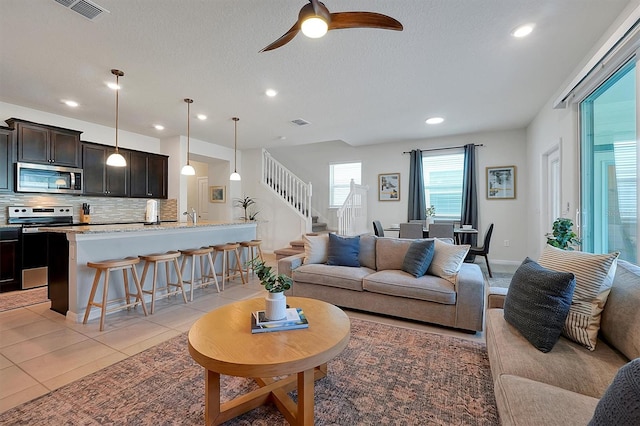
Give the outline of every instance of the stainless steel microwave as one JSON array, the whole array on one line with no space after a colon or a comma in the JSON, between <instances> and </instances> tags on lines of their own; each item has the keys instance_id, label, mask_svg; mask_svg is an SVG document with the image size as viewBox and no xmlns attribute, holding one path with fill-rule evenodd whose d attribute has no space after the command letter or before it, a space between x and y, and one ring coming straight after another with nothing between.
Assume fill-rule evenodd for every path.
<instances>
[{"instance_id":1,"label":"stainless steel microwave","mask_svg":"<svg viewBox=\"0 0 640 426\"><path fill-rule=\"evenodd\" d=\"M16 163L16 192L23 192L52 193L75 194L82 194L82 185L83 173L82 169L67 167L26 163Z\"/></svg>"}]
</instances>

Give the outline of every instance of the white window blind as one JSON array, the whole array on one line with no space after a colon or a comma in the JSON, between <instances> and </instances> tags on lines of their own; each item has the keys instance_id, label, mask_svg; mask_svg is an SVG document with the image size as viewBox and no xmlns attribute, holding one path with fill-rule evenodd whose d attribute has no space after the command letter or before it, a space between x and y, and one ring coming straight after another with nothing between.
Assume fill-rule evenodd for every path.
<instances>
[{"instance_id":1,"label":"white window blind","mask_svg":"<svg viewBox=\"0 0 640 426\"><path fill-rule=\"evenodd\" d=\"M361 184L361 162L353 162L351 163L342 163L330 164L330 180L329 184L330 190L330 207L341 207L345 201L350 191L350 183L352 178L356 184Z\"/></svg>"},{"instance_id":2,"label":"white window blind","mask_svg":"<svg viewBox=\"0 0 640 426\"><path fill-rule=\"evenodd\" d=\"M443 219L459 220L461 215L463 172L464 168L464 153L461 149L459 152L448 152L445 154L427 154L423 153L423 172L426 206L434 205L436 209L436 218Z\"/></svg>"}]
</instances>

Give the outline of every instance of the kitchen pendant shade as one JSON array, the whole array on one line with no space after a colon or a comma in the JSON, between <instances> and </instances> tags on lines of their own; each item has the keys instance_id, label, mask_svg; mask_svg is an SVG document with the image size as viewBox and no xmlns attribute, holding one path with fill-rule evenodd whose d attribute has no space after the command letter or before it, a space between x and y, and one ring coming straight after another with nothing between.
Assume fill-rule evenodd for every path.
<instances>
[{"instance_id":1,"label":"kitchen pendant shade","mask_svg":"<svg viewBox=\"0 0 640 426\"><path fill-rule=\"evenodd\" d=\"M195 175L195 171L194 167L190 165L189 153L190 149L190 106L193 102L193 100L189 98L185 98L183 102L187 103L188 108L187 121L187 164L181 168L181 174L184 175L191 176Z\"/></svg>"},{"instance_id":2,"label":"kitchen pendant shade","mask_svg":"<svg viewBox=\"0 0 640 426\"><path fill-rule=\"evenodd\" d=\"M184 175L192 176L196 174L194 167L189 164L186 165L181 168L181 174Z\"/></svg>"},{"instance_id":3,"label":"kitchen pendant shade","mask_svg":"<svg viewBox=\"0 0 640 426\"><path fill-rule=\"evenodd\" d=\"M125 167L127 164L125 158L119 153L118 148L118 132L119 110L119 92L120 88L119 83L119 77L124 76L124 72L116 69L112 69L111 73L116 76L116 103L115 126L115 152L113 153L107 158L106 163L108 166L119 167Z\"/></svg>"},{"instance_id":4,"label":"kitchen pendant shade","mask_svg":"<svg viewBox=\"0 0 640 426\"><path fill-rule=\"evenodd\" d=\"M237 117L233 117L232 119L234 122L234 171L230 176L230 180L233 181L241 181L241 177L239 173L237 171L237 123L240 119Z\"/></svg>"}]
</instances>

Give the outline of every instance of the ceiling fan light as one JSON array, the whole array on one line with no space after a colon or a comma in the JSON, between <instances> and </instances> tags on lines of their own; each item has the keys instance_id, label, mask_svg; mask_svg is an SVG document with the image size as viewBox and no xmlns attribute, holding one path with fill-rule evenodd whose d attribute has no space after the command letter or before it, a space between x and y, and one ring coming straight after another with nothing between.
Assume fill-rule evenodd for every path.
<instances>
[{"instance_id":1,"label":"ceiling fan light","mask_svg":"<svg viewBox=\"0 0 640 426\"><path fill-rule=\"evenodd\" d=\"M195 175L195 171L194 167L189 164L186 165L181 168L181 174L184 175L191 176Z\"/></svg>"},{"instance_id":2,"label":"ceiling fan light","mask_svg":"<svg viewBox=\"0 0 640 426\"><path fill-rule=\"evenodd\" d=\"M233 181L241 181L241 177L240 174L235 171L230 175L230 180Z\"/></svg>"},{"instance_id":3,"label":"ceiling fan light","mask_svg":"<svg viewBox=\"0 0 640 426\"><path fill-rule=\"evenodd\" d=\"M313 17L308 18L302 22L301 29L304 35L310 38L319 38L325 35L328 30L328 26L327 22L320 17L316 16L311 16Z\"/></svg>"},{"instance_id":4,"label":"ceiling fan light","mask_svg":"<svg viewBox=\"0 0 640 426\"><path fill-rule=\"evenodd\" d=\"M117 152L113 152L107 159L106 164L110 166L117 167L125 167L126 165L126 161L124 157L119 153Z\"/></svg>"}]
</instances>

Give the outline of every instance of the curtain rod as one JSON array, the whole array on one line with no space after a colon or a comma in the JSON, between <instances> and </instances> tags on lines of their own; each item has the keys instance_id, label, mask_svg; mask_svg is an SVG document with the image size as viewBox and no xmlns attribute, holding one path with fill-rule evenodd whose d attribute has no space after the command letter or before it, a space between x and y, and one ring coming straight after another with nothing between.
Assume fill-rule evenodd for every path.
<instances>
[{"instance_id":1,"label":"curtain rod","mask_svg":"<svg viewBox=\"0 0 640 426\"><path fill-rule=\"evenodd\" d=\"M419 150L422 152L435 151L453 149L458 149L466 147L464 146L456 146L454 147L435 148L431 149L425 149ZM478 147L482 147L485 145L483 144L474 144L474 146ZM408 151L404 151L403 154L409 154L412 152Z\"/></svg>"}]
</instances>

